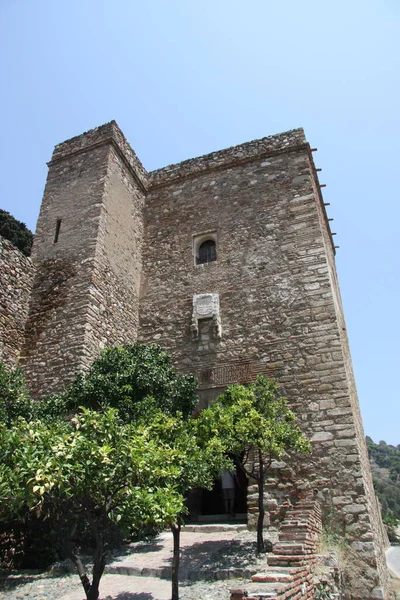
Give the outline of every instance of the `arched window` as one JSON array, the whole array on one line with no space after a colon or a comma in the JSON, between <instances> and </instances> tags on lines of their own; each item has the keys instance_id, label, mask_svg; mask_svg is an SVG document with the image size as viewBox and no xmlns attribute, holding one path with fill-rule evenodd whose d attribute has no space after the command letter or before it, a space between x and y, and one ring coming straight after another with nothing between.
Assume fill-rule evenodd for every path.
<instances>
[{"instance_id":1,"label":"arched window","mask_svg":"<svg viewBox=\"0 0 400 600\"><path fill-rule=\"evenodd\" d=\"M208 239L202 243L199 247L198 253L197 264L203 264L211 262L216 260L216 243L213 239Z\"/></svg>"}]
</instances>

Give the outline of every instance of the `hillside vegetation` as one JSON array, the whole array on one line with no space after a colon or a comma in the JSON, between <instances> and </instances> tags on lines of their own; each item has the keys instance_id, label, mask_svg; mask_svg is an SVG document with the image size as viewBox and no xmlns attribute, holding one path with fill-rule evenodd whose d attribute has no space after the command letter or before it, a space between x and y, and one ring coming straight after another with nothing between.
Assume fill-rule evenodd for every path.
<instances>
[{"instance_id":1,"label":"hillside vegetation","mask_svg":"<svg viewBox=\"0 0 400 600\"><path fill-rule=\"evenodd\" d=\"M400 521L400 444L396 446L390 445L383 440L377 444L367 435L366 439L376 493L382 505L382 514L385 522L389 525L395 526L396 522Z\"/></svg>"},{"instance_id":2,"label":"hillside vegetation","mask_svg":"<svg viewBox=\"0 0 400 600\"><path fill-rule=\"evenodd\" d=\"M0 208L0 235L15 245L21 252L27 256L30 256L33 240L33 233L27 228L25 224L16 219L8 212Z\"/></svg>"}]
</instances>

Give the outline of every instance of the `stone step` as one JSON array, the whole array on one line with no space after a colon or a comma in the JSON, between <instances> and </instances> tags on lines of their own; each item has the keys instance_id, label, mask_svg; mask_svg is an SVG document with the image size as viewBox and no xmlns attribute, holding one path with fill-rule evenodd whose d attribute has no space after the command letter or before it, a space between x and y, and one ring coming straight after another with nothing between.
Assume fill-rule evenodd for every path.
<instances>
[{"instance_id":1,"label":"stone step","mask_svg":"<svg viewBox=\"0 0 400 600\"><path fill-rule=\"evenodd\" d=\"M257 573L251 577L252 582L279 583L291 583L295 579L294 575L290 574L290 569L284 570L283 568L279 570L273 570L271 569L265 572Z\"/></svg>"},{"instance_id":2,"label":"stone step","mask_svg":"<svg viewBox=\"0 0 400 600\"><path fill-rule=\"evenodd\" d=\"M294 526L296 529L308 531L309 525L306 523L298 523L294 524L284 521L280 527L279 531L283 532L286 531L292 531Z\"/></svg>"},{"instance_id":3,"label":"stone step","mask_svg":"<svg viewBox=\"0 0 400 600\"><path fill-rule=\"evenodd\" d=\"M304 544L294 543L283 543L277 542L279 543L274 544L273 549L274 554L285 555L298 555L306 553L306 547Z\"/></svg>"},{"instance_id":4,"label":"stone step","mask_svg":"<svg viewBox=\"0 0 400 600\"><path fill-rule=\"evenodd\" d=\"M299 566L305 564L305 559L304 555L270 555L267 560L268 566L284 566L282 567Z\"/></svg>"},{"instance_id":5,"label":"stone step","mask_svg":"<svg viewBox=\"0 0 400 600\"><path fill-rule=\"evenodd\" d=\"M256 569L246 568L215 569L205 568L187 568L181 567L179 573L179 579L182 581L212 581L242 578L250 579L256 573ZM172 574L172 567L156 567L152 568L142 567L138 567L132 564L125 564L119 565L115 564L111 564L106 566L104 573L141 577L153 577L163 579L170 579Z\"/></svg>"},{"instance_id":6,"label":"stone step","mask_svg":"<svg viewBox=\"0 0 400 600\"><path fill-rule=\"evenodd\" d=\"M285 589L286 585L283 583L276 583L272 582L268 583L262 583L262 585L257 582L251 582L245 585L244 590L231 590L231 599L235 595L239 597L241 595L232 593L238 591L246 591L246 600L250 600L250 598L255 598L259 600L263 598L270 600L274 600L278 598L281 591Z\"/></svg>"},{"instance_id":7,"label":"stone step","mask_svg":"<svg viewBox=\"0 0 400 600\"><path fill-rule=\"evenodd\" d=\"M246 524L234 524L236 523L228 524L217 524L206 523L202 524L189 524L182 527L182 532L208 533L220 532L231 531L244 531L248 529Z\"/></svg>"}]
</instances>

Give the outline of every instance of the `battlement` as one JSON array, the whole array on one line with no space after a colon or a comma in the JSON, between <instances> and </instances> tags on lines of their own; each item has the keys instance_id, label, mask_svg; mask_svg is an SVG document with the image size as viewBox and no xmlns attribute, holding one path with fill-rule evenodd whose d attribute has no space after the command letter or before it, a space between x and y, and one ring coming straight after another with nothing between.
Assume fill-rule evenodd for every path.
<instances>
[{"instance_id":1,"label":"battlement","mask_svg":"<svg viewBox=\"0 0 400 600\"><path fill-rule=\"evenodd\" d=\"M297 128L289 131L255 140L210 153L202 156L186 160L179 163L164 167L149 173L149 179L150 187L154 187L167 184L178 179L186 178L204 172L213 170L224 169L259 158L300 149L309 148L309 145L306 140L303 128Z\"/></svg>"},{"instance_id":2,"label":"battlement","mask_svg":"<svg viewBox=\"0 0 400 600\"><path fill-rule=\"evenodd\" d=\"M64 159L69 156L81 153L105 144L112 144L119 154L127 164L144 189L151 188L208 171L229 168L253 160L271 155L309 148L303 128L299 128L278 134L265 137L193 158L174 164L166 166L148 173L125 137L115 120L113 120L56 145L49 165Z\"/></svg>"},{"instance_id":3,"label":"battlement","mask_svg":"<svg viewBox=\"0 0 400 600\"><path fill-rule=\"evenodd\" d=\"M147 179L148 175L146 170L126 139L115 120L112 121L90 130L63 142L55 146L52 158L48 165L50 166L56 162L64 159L67 157L89 151L96 147L104 145L111 144L126 164L138 182L144 190L147 188Z\"/></svg>"}]
</instances>

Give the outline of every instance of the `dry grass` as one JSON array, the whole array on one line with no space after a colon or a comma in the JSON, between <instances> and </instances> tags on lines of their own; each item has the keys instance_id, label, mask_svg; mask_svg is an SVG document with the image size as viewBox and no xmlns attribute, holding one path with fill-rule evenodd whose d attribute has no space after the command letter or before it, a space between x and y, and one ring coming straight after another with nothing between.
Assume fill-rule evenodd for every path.
<instances>
[{"instance_id":1,"label":"dry grass","mask_svg":"<svg viewBox=\"0 0 400 600\"><path fill-rule=\"evenodd\" d=\"M323 556L330 557L330 562L333 562L339 574L339 579L336 583L343 593L345 598L348 597L349 591L357 597L367 597L370 586L365 563L343 538L335 534L324 532L321 537L317 553ZM318 576L332 572L332 566L328 566L321 563L317 566L315 574Z\"/></svg>"}]
</instances>

